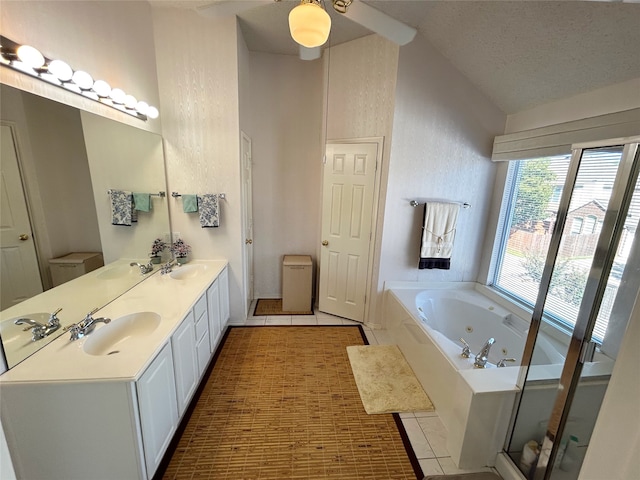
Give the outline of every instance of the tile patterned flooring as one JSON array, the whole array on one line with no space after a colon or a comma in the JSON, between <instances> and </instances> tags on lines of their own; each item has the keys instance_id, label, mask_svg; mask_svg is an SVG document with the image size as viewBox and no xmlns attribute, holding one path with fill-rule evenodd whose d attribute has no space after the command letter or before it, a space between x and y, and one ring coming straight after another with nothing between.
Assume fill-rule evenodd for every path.
<instances>
[{"instance_id":1,"label":"tile patterned flooring","mask_svg":"<svg viewBox=\"0 0 640 480\"><path fill-rule=\"evenodd\" d=\"M400 415L415 454L418 459L424 475L451 474L478 472L497 472L493 469L488 467L480 470L466 470L457 468L446 448L446 431L436 412L413 412ZM248 326L299 325L351 325L359 323L327 314L318 312L314 315L294 316L263 316L259 317L249 316L243 325ZM373 330L362 324L362 326L370 345L394 343L388 339L385 330ZM255 300L250 309L251 316L255 309Z\"/></svg>"}]
</instances>

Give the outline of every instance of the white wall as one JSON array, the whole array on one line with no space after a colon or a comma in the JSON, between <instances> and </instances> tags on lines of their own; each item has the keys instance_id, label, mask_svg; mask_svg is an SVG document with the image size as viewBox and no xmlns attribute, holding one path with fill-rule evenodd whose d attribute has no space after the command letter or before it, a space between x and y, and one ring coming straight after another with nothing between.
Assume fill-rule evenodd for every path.
<instances>
[{"instance_id":1,"label":"white wall","mask_svg":"<svg viewBox=\"0 0 640 480\"><path fill-rule=\"evenodd\" d=\"M640 77L622 83L609 86L546 104L508 116L506 128L504 133L512 133L565 122L632 109L640 107Z\"/></svg>"},{"instance_id":2,"label":"white wall","mask_svg":"<svg viewBox=\"0 0 640 480\"><path fill-rule=\"evenodd\" d=\"M367 306L368 315L367 322L373 322L371 308L375 308L381 247L387 178L390 166L394 110L396 91L396 80L399 46L377 35L371 35L332 48L325 55L325 74L328 78L326 139L331 140L373 137L383 137L384 141L382 156L381 176L376 230L373 237L374 260L370 267L373 280L367 297L374 300Z\"/></svg>"},{"instance_id":3,"label":"white wall","mask_svg":"<svg viewBox=\"0 0 640 480\"><path fill-rule=\"evenodd\" d=\"M296 57L252 52L250 56L251 80L251 119L253 171L253 193L255 292L256 298L277 298L281 296L282 257L286 254L312 255L316 266L316 253L319 236L321 173L323 150L322 146L323 78L322 61L303 61Z\"/></svg>"},{"instance_id":4,"label":"white wall","mask_svg":"<svg viewBox=\"0 0 640 480\"><path fill-rule=\"evenodd\" d=\"M475 281L478 274L478 267L492 193L495 169L490 160L493 138L504 130L505 116L422 37L418 35L412 43L400 49L389 175L387 191L378 288L382 289L384 281ZM469 202L473 208L460 210L450 270L418 270L421 227L424 207L411 207L408 202L412 200L441 199L451 201Z\"/></svg>"},{"instance_id":5,"label":"white wall","mask_svg":"<svg viewBox=\"0 0 640 480\"><path fill-rule=\"evenodd\" d=\"M169 191L177 191L182 194L226 193L227 199L221 202L220 228L201 228L197 214L184 214L181 199L169 199L172 226L174 232L179 232L184 241L192 246L192 258L211 259L227 259L230 264L230 304L232 321L244 320L241 282L242 278L241 204L239 147L240 143L239 104L239 73L237 39L237 27L235 18L215 20L202 17L189 10L166 8L153 9L161 111L163 116L163 133Z\"/></svg>"}]
</instances>

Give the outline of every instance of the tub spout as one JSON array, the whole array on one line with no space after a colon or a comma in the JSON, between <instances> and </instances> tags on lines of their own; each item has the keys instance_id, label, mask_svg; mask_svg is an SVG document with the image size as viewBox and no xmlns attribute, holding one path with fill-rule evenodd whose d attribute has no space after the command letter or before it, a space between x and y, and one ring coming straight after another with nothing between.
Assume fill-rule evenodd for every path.
<instances>
[{"instance_id":1,"label":"tub spout","mask_svg":"<svg viewBox=\"0 0 640 480\"><path fill-rule=\"evenodd\" d=\"M495 343L495 339L491 336L485 343L480 351L475 357L474 366L478 368L485 368L488 358L489 353L491 346Z\"/></svg>"}]
</instances>

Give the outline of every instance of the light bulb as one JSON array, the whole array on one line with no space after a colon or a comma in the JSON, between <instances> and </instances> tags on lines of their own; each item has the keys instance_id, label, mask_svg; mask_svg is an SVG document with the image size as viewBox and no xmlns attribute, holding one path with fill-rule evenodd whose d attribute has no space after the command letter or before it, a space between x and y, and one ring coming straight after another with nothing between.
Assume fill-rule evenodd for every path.
<instances>
[{"instance_id":1,"label":"light bulb","mask_svg":"<svg viewBox=\"0 0 640 480\"><path fill-rule=\"evenodd\" d=\"M72 80L80 89L84 90L88 90L92 88L94 82L92 77L86 72L78 70L73 73Z\"/></svg>"},{"instance_id":2,"label":"light bulb","mask_svg":"<svg viewBox=\"0 0 640 480\"><path fill-rule=\"evenodd\" d=\"M103 80L97 80L93 85L93 89L96 94L100 97L104 98L109 97L109 96L111 92L111 88L109 84L105 81Z\"/></svg>"},{"instance_id":3,"label":"light bulb","mask_svg":"<svg viewBox=\"0 0 640 480\"><path fill-rule=\"evenodd\" d=\"M149 105L145 102L143 101L139 101L136 106L136 110L139 114L144 115L146 115L149 109Z\"/></svg>"},{"instance_id":4,"label":"light bulb","mask_svg":"<svg viewBox=\"0 0 640 480\"><path fill-rule=\"evenodd\" d=\"M28 45L21 45L17 50L17 55L20 61L34 69L39 69L44 65L45 61L44 56L36 49Z\"/></svg>"},{"instance_id":5,"label":"light bulb","mask_svg":"<svg viewBox=\"0 0 640 480\"><path fill-rule=\"evenodd\" d=\"M71 80L73 75L73 72L71 68L66 62L59 60L53 60L48 66L48 71L59 80L63 82L67 82Z\"/></svg>"},{"instance_id":6,"label":"light bulb","mask_svg":"<svg viewBox=\"0 0 640 480\"><path fill-rule=\"evenodd\" d=\"M147 111L147 116L152 119L154 119L158 118L159 114L158 109L152 106L149 106L148 110Z\"/></svg>"},{"instance_id":7,"label":"light bulb","mask_svg":"<svg viewBox=\"0 0 640 480\"><path fill-rule=\"evenodd\" d=\"M314 3L302 3L289 12L289 25L292 38L299 44L309 48L317 47L322 45L327 41L331 27L331 19L327 12L319 5Z\"/></svg>"},{"instance_id":8,"label":"light bulb","mask_svg":"<svg viewBox=\"0 0 640 480\"><path fill-rule=\"evenodd\" d=\"M124 91L118 88L115 88L111 90L110 96L113 102L117 104L123 104L126 95Z\"/></svg>"},{"instance_id":9,"label":"light bulb","mask_svg":"<svg viewBox=\"0 0 640 480\"><path fill-rule=\"evenodd\" d=\"M137 104L137 99L131 95L126 95L124 99L124 104L126 108L131 109L135 109L135 108Z\"/></svg>"}]
</instances>

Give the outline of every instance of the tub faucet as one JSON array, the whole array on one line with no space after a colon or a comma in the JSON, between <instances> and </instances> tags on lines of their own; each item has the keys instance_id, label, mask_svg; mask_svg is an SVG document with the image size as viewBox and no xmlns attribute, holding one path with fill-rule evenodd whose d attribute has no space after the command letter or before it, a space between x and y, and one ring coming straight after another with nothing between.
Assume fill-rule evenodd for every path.
<instances>
[{"instance_id":1,"label":"tub faucet","mask_svg":"<svg viewBox=\"0 0 640 480\"><path fill-rule=\"evenodd\" d=\"M81 321L68 327L71 332L70 340L72 341L77 340L92 332L95 328L96 324L100 322L107 324L112 320L105 317L93 318L92 316L98 309L98 307L87 314L85 318Z\"/></svg>"},{"instance_id":2,"label":"tub faucet","mask_svg":"<svg viewBox=\"0 0 640 480\"><path fill-rule=\"evenodd\" d=\"M495 339L491 336L485 343L480 351L475 357L474 366L478 368L485 368L488 358L489 353L491 346L495 343Z\"/></svg>"},{"instance_id":3,"label":"tub faucet","mask_svg":"<svg viewBox=\"0 0 640 480\"><path fill-rule=\"evenodd\" d=\"M63 309L60 308L50 314L47 324L43 324L28 318L22 318L16 319L14 323L17 325L27 324L28 326L23 330L32 330L32 341L37 341L49 335L55 331L60 327L60 322L56 315Z\"/></svg>"},{"instance_id":4,"label":"tub faucet","mask_svg":"<svg viewBox=\"0 0 640 480\"><path fill-rule=\"evenodd\" d=\"M131 262L129 266L138 266L140 269L141 274L144 275L152 271L153 271L153 264L150 262L146 265L135 262Z\"/></svg>"},{"instance_id":5,"label":"tub faucet","mask_svg":"<svg viewBox=\"0 0 640 480\"><path fill-rule=\"evenodd\" d=\"M469 358L471 355L470 347L466 341L462 338L460 338L460 340L463 344L464 345L462 350L461 355L464 358Z\"/></svg>"}]
</instances>

